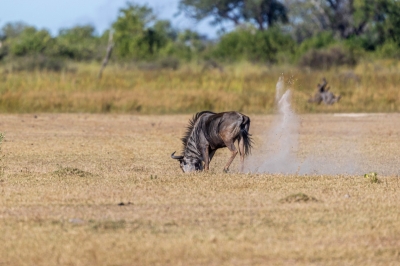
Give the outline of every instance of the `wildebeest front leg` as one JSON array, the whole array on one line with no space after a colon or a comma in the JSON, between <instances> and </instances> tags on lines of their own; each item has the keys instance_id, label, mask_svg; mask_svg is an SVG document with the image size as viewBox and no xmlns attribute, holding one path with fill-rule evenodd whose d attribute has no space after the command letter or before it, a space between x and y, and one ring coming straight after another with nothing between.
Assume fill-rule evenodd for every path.
<instances>
[{"instance_id":1,"label":"wildebeest front leg","mask_svg":"<svg viewBox=\"0 0 400 266\"><path fill-rule=\"evenodd\" d=\"M232 154L229 160L224 168L224 172L228 172L229 168L229 167L236 156L238 152L235 147L233 142L231 142L227 145L226 145L229 150L230 150Z\"/></svg>"},{"instance_id":2,"label":"wildebeest front leg","mask_svg":"<svg viewBox=\"0 0 400 266\"><path fill-rule=\"evenodd\" d=\"M209 145L207 145L203 148L202 153L203 153L203 157L205 164L205 168L204 166L205 170L207 170L208 172L209 168L209 164L210 160L209 153Z\"/></svg>"}]
</instances>

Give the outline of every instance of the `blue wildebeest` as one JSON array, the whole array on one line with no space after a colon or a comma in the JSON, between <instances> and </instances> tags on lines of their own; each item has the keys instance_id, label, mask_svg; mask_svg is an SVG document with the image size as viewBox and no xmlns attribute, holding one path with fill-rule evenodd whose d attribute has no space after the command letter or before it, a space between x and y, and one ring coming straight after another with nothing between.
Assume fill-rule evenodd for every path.
<instances>
[{"instance_id":1,"label":"blue wildebeest","mask_svg":"<svg viewBox=\"0 0 400 266\"><path fill-rule=\"evenodd\" d=\"M185 172L209 170L209 164L217 149L227 147L231 152L231 156L224 168L224 172L227 172L231 164L238 152L233 142L238 141L238 147L241 159L241 170L243 170L244 161L244 157L250 153L252 141L249 133L250 121L249 117L234 111L230 112L216 113L208 111L202 111L193 116L189 123L186 133L182 139L183 147L182 155L177 156L172 153L171 158L179 160L181 169Z\"/></svg>"},{"instance_id":2,"label":"blue wildebeest","mask_svg":"<svg viewBox=\"0 0 400 266\"><path fill-rule=\"evenodd\" d=\"M324 102L324 104L331 105L337 102L341 99L341 96L340 95L336 96L331 92L329 91L330 87L326 85L329 85L324 77L322 80L322 83L317 85L317 91L314 97L310 98L307 102L321 104L319 103Z\"/></svg>"}]
</instances>

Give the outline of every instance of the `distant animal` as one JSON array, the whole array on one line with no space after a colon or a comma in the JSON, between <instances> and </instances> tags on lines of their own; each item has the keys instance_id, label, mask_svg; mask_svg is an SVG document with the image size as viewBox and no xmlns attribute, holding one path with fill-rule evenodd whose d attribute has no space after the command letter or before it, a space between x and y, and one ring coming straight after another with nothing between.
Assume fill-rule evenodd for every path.
<instances>
[{"instance_id":1,"label":"distant animal","mask_svg":"<svg viewBox=\"0 0 400 266\"><path fill-rule=\"evenodd\" d=\"M328 84L325 78L323 78L322 81L322 83L317 85L317 91L314 96L307 101L310 103L315 103L319 104L322 102L323 102L328 105L331 105L339 101L341 97L340 95L336 96L331 92L329 91L330 87L326 85Z\"/></svg>"},{"instance_id":2,"label":"distant animal","mask_svg":"<svg viewBox=\"0 0 400 266\"><path fill-rule=\"evenodd\" d=\"M209 170L209 165L217 149L227 147L231 152L231 156L224 168L224 172L227 172L231 164L238 152L234 144L237 140L241 161L241 170L243 170L244 164L244 157L250 154L252 146L252 139L249 133L250 123L250 118L236 111L217 113L206 111L196 113L189 122L186 133L182 139L183 147L182 155L176 156L174 151L170 157L179 161L182 171L186 173L196 171Z\"/></svg>"}]
</instances>

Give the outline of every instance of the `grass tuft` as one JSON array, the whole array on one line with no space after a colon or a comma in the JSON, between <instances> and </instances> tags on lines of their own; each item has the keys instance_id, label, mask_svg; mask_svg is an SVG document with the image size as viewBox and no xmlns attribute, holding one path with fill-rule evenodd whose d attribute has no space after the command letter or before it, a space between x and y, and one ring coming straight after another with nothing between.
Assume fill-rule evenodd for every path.
<instances>
[{"instance_id":1,"label":"grass tuft","mask_svg":"<svg viewBox=\"0 0 400 266\"><path fill-rule=\"evenodd\" d=\"M92 223L92 229L97 230L95 231L101 230L105 231L106 230L115 230L122 229L126 227L126 221L124 220L115 220L117 221L110 220L106 220L104 221L91 221Z\"/></svg>"},{"instance_id":2,"label":"grass tuft","mask_svg":"<svg viewBox=\"0 0 400 266\"><path fill-rule=\"evenodd\" d=\"M303 193L296 193L298 194L293 194L286 197L280 200L279 201L279 202L283 203L287 203L304 202L317 202L319 201L315 198L307 195Z\"/></svg>"},{"instance_id":3,"label":"grass tuft","mask_svg":"<svg viewBox=\"0 0 400 266\"><path fill-rule=\"evenodd\" d=\"M53 172L56 175L60 177L74 176L83 177L88 177L93 176L93 174L89 172L84 171L77 168L67 167L63 168L60 168L60 169Z\"/></svg>"},{"instance_id":4,"label":"grass tuft","mask_svg":"<svg viewBox=\"0 0 400 266\"><path fill-rule=\"evenodd\" d=\"M382 182L378 179L377 175L378 176L376 172L369 172L371 173L364 174L364 178L368 179L371 183L380 183Z\"/></svg>"}]
</instances>

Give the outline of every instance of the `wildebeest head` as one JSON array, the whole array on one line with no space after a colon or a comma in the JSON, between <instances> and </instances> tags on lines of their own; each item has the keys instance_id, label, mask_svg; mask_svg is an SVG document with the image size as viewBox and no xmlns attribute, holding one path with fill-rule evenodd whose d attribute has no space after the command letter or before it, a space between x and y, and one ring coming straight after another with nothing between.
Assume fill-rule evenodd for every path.
<instances>
[{"instance_id":1,"label":"wildebeest head","mask_svg":"<svg viewBox=\"0 0 400 266\"><path fill-rule=\"evenodd\" d=\"M202 171L203 169L202 161L196 158L191 158L182 156L178 156L174 155L175 153L174 151L171 155L171 158L179 160L181 169L185 173L196 171Z\"/></svg>"}]
</instances>

